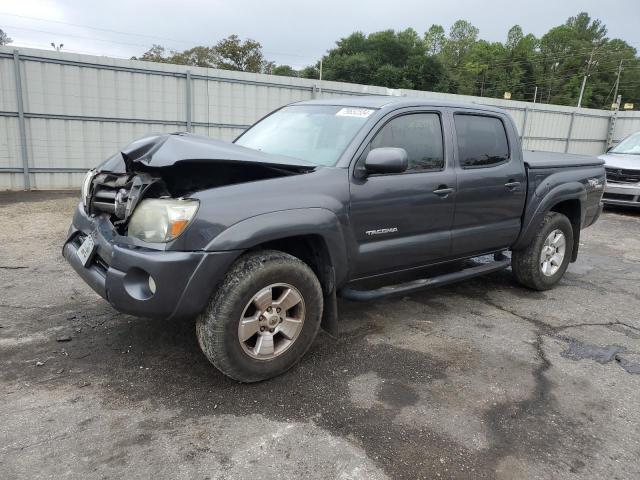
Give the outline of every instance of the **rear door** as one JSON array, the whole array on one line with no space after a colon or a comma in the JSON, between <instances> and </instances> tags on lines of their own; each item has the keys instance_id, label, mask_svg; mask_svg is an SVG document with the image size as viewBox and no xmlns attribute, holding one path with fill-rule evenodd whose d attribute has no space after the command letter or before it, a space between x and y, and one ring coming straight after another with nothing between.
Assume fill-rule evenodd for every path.
<instances>
[{"instance_id":1,"label":"rear door","mask_svg":"<svg viewBox=\"0 0 640 480\"><path fill-rule=\"evenodd\" d=\"M355 172L361 170L367 154L371 148L388 147L400 147L406 149L409 159L409 169L402 174L378 174L359 177L354 174L350 187L351 199L350 214L353 231L358 247L354 277L364 277L433 262L449 256L455 196L455 176L450 138L444 134L442 111L414 110L392 113L371 133L356 165Z\"/></svg>"},{"instance_id":2,"label":"rear door","mask_svg":"<svg viewBox=\"0 0 640 480\"><path fill-rule=\"evenodd\" d=\"M452 256L470 255L508 247L513 244L520 232L526 189L526 174L521 156L520 146L511 121L504 115L481 112L456 111L453 116L456 150L457 193L452 232Z\"/></svg>"}]
</instances>

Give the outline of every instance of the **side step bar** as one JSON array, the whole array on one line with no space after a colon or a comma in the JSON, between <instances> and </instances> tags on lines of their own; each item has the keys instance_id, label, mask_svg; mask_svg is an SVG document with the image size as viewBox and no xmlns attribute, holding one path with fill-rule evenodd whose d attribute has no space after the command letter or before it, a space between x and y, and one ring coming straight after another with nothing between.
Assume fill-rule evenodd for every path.
<instances>
[{"instance_id":1,"label":"side step bar","mask_svg":"<svg viewBox=\"0 0 640 480\"><path fill-rule=\"evenodd\" d=\"M340 290L338 294L340 297L355 301L365 301L377 299L392 295L407 294L418 290L435 288L478 276L506 269L510 266L511 259L502 253L495 255L493 261L479 263L461 270L432 277L420 279L408 282L387 286L372 290L357 290L352 288L346 287Z\"/></svg>"}]
</instances>

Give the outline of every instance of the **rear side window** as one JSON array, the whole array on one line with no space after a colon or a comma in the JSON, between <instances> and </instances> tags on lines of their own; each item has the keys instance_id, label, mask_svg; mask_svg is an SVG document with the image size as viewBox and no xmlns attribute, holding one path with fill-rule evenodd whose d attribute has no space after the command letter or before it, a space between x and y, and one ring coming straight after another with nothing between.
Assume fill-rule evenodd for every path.
<instances>
[{"instance_id":1,"label":"rear side window","mask_svg":"<svg viewBox=\"0 0 640 480\"><path fill-rule=\"evenodd\" d=\"M509 148L506 133L502 121L496 117L462 114L456 114L454 118L461 166L465 168L474 167L487 167L502 163L509 159Z\"/></svg>"},{"instance_id":2,"label":"rear side window","mask_svg":"<svg viewBox=\"0 0 640 480\"><path fill-rule=\"evenodd\" d=\"M387 123L376 135L370 144L371 148L392 147L402 148L406 150L408 157L408 171L416 171L442 169L444 165L442 130L439 114L434 113L419 113L414 114L408 114L395 118Z\"/></svg>"}]
</instances>

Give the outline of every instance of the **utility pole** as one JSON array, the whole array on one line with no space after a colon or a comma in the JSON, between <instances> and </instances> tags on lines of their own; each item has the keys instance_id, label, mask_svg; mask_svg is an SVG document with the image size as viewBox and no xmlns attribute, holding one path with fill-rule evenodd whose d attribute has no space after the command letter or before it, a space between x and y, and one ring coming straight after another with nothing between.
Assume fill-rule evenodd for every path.
<instances>
[{"instance_id":1,"label":"utility pole","mask_svg":"<svg viewBox=\"0 0 640 480\"><path fill-rule=\"evenodd\" d=\"M586 84L587 78L590 74L589 73L591 65L593 61L593 57L597 48L598 47L594 47L590 55L590 57L587 63L587 66L585 74L583 78L583 80L582 84L578 101L577 107L580 108Z\"/></svg>"},{"instance_id":2,"label":"utility pole","mask_svg":"<svg viewBox=\"0 0 640 480\"><path fill-rule=\"evenodd\" d=\"M582 84L578 101L577 106L579 109L581 106L581 104L583 96L587 78L587 76L586 74L583 78Z\"/></svg>"},{"instance_id":3,"label":"utility pole","mask_svg":"<svg viewBox=\"0 0 640 480\"><path fill-rule=\"evenodd\" d=\"M620 100L618 100L618 93L620 78L622 70L623 59L621 59L619 65L616 81L615 85L615 89L613 98L617 101L618 105L618 109L620 106Z\"/></svg>"},{"instance_id":4,"label":"utility pole","mask_svg":"<svg viewBox=\"0 0 640 480\"><path fill-rule=\"evenodd\" d=\"M538 88L537 84L535 87L533 103L535 105L537 97Z\"/></svg>"},{"instance_id":5,"label":"utility pole","mask_svg":"<svg viewBox=\"0 0 640 480\"><path fill-rule=\"evenodd\" d=\"M320 60L319 75L319 91L321 94L321 85L323 70L323 60L322 56Z\"/></svg>"},{"instance_id":6,"label":"utility pole","mask_svg":"<svg viewBox=\"0 0 640 480\"><path fill-rule=\"evenodd\" d=\"M613 142L613 138L615 131L615 127L618 113L621 102L621 97L620 95L615 98L614 108L612 109L612 113L609 121L609 125L606 145L608 150L610 148Z\"/></svg>"}]
</instances>

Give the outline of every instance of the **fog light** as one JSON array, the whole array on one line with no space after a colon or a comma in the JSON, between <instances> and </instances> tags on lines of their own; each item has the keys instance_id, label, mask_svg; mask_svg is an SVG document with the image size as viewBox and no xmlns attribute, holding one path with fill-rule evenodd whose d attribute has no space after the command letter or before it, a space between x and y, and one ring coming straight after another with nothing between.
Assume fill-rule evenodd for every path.
<instances>
[{"instance_id":1,"label":"fog light","mask_svg":"<svg viewBox=\"0 0 640 480\"><path fill-rule=\"evenodd\" d=\"M151 275L149 275L148 279L148 283L149 289L152 295L156 293L156 285L155 281Z\"/></svg>"},{"instance_id":2,"label":"fog light","mask_svg":"<svg viewBox=\"0 0 640 480\"><path fill-rule=\"evenodd\" d=\"M154 279L145 271L137 267L132 267L123 278L123 284L126 291L132 299L143 301L148 300L153 297L156 291L156 284Z\"/></svg>"}]
</instances>

